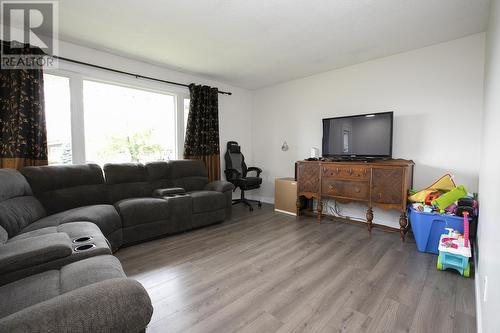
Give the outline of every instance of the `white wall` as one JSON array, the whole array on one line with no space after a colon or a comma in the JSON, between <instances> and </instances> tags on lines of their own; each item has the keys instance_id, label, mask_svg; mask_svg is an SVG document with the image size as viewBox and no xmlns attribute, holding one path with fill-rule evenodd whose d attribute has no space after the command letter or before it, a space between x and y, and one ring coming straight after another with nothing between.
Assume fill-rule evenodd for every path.
<instances>
[{"instance_id":1,"label":"white wall","mask_svg":"<svg viewBox=\"0 0 500 333\"><path fill-rule=\"evenodd\" d=\"M219 109L221 156L221 168L224 169L223 155L225 151L225 145L227 141L232 140L238 141L246 150L251 151L252 147L251 132L251 120L253 103L251 91L232 86L227 84L172 70L104 52L61 41L60 40L59 51L60 56L111 68L175 82L203 84L217 87L221 90L232 92L231 96L219 94ZM97 70L86 66L76 65L61 61L60 68L67 70L79 72L83 71L88 75L103 77L121 76L128 83L143 86L147 85L154 88L189 95L188 88L153 82L148 80L138 79L125 75L114 74L101 70ZM248 158L251 163L251 154Z\"/></svg>"},{"instance_id":2,"label":"white wall","mask_svg":"<svg viewBox=\"0 0 500 333\"><path fill-rule=\"evenodd\" d=\"M487 32L486 51L485 94L485 106L483 122L481 162L479 190L480 206L480 217L478 227L478 265L476 269L477 298L478 314L478 328L482 327L482 333L498 332L500 328L500 278L499 233L500 227L499 220L500 212L498 208L500 181L500 150L499 146L500 138L500 33L500 1L494 0L490 12L489 28ZM486 302L484 302L485 284L484 278L487 278Z\"/></svg>"},{"instance_id":3,"label":"white wall","mask_svg":"<svg viewBox=\"0 0 500 333\"><path fill-rule=\"evenodd\" d=\"M255 91L254 100L253 133L254 164L264 169L264 183L259 195L266 201L274 201L274 178L284 176L294 176L294 161L308 157L311 147L321 147L322 133L321 118L386 111L395 111L393 157L412 159L416 162L414 184L416 188L424 187L448 170L454 174L458 183L464 184L469 191L478 191L480 133L483 102L484 32L464 38L339 69ZM396 217L389 218L376 212L375 222L398 226ZM291 149L283 153L280 148L285 139Z\"/></svg>"}]
</instances>

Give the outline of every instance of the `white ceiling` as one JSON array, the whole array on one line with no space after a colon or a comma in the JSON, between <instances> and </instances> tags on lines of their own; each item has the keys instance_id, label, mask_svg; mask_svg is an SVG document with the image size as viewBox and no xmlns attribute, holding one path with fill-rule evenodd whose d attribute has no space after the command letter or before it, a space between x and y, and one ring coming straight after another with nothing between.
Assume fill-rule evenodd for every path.
<instances>
[{"instance_id":1,"label":"white ceiling","mask_svg":"<svg viewBox=\"0 0 500 333\"><path fill-rule=\"evenodd\" d=\"M143 61L204 76L247 88L257 88L429 45L484 31L487 24L489 0L176 0L61 0L59 9L60 15L60 38L67 41Z\"/></svg>"}]
</instances>

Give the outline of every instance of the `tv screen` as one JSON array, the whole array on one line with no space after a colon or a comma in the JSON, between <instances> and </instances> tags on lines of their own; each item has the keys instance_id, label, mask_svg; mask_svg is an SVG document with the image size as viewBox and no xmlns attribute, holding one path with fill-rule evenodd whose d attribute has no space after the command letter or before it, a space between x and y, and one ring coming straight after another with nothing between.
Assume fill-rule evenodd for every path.
<instances>
[{"instance_id":1,"label":"tv screen","mask_svg":"<svg viewBox=\"0 0 500 333\"><path fill-rule=\"evenodd\" d=\"M392 142L393 112L380 113L323 119L323 131L322 154L326 157L364 157L383 158L392 157Z\"/></svg>"}]
</instances>

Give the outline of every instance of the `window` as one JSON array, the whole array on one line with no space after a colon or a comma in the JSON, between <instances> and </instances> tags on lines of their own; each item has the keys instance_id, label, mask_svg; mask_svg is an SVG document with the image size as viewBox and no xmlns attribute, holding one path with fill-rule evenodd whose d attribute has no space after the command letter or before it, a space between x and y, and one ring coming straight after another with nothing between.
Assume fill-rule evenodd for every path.
<instances>
[{"instance_id":1,"label":"window","mask_svg":"<svg viewBox=\"0 0 500 333\"><path fill-rule=\"evenodd\" d=\"M83 100L84 112L86 161L100 164L130 162L143 162L172 159L176 157L176 105L174 96L155 92L87 80L83 80Z\"/></svg>"},{"instance_id":2,"label":"window","mask_svg":"<svg viewBox=\"0 0 500 333\"><path fill-rule=\"evenodd\" d=\"M174 87L175 94L162 89L169 88L155 83L102 73L92 72L91 77L77 72L61 69L44 73L45 105L49 160L49 164L66 164L91 162L103 165L107 163L142 162L175 159L182 151L189 105L186 92Z\"/></svg>"},{"instance_id":3,"label":"window","mask_svg":"<svg viewBox=\"0 0 500 333\"><path fill-rule=\"evenodd\" d=\"M71 112L70 91L69 78L61 76L57 76L48 74L44 74L44 89L45 109L47 133L48 155L49 164L72 164L72 159L71 121Z\"/></svg>"}]
</instances>

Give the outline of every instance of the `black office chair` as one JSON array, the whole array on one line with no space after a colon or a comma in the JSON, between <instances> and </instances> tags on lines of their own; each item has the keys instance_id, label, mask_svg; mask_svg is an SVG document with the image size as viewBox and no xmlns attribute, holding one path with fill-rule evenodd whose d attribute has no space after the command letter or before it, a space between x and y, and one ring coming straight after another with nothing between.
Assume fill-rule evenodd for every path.
<instances>
[{"instance_id":1,"label":"black office chair","mask_svg":"<svg viewBox=\"0 0 500 333\"><path fill-rule=\"evenodd\" d=\"M237 142L233 141L229 141L227 144L227 150L225 156L225 160L226 166L225 173L227 181L232 183L235 187L235 190L239 187L241 191L241 199L233 199L232 205L233 204L243 203L248 206L250 211L254 211L251 202L257 203L258 207L262 206L261 202L257 200L246 199L244 195L245 191L259 188L262 182L262 178L259 177L263 170L257 167L247 167L244 160L244 156L241 152L241 149ZM246 173L256 171L256 177L248 177Z\"/></svg>"}]
</instances>

